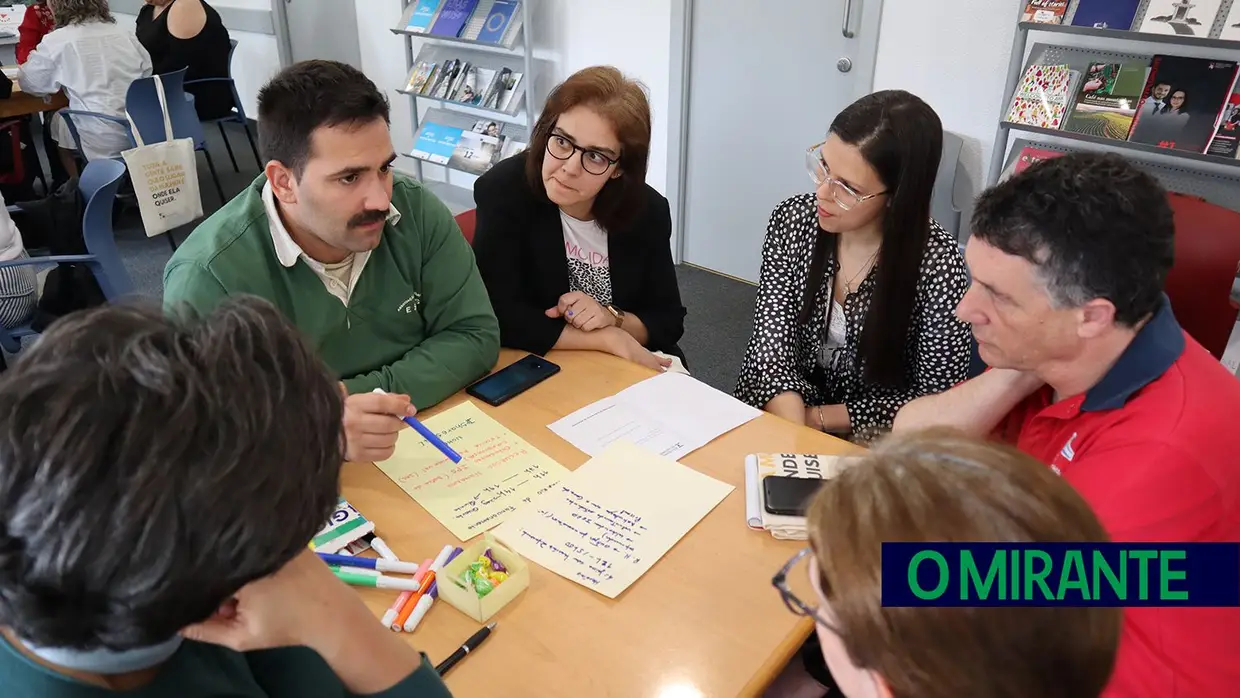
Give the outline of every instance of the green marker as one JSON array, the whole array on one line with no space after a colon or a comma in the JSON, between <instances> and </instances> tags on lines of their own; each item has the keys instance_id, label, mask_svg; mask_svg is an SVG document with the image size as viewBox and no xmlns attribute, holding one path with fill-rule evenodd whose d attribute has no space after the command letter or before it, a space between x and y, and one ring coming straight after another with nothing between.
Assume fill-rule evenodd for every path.
<instances>
[{"instance_id":1,"label":"green marker","mask_svg":"<svg viewBox=\"0 0 1240 698\"><path fill-rule=\"evenodd\" d=\"M368 575L351 570L346 570L338 568L333 568L333 573L340 579L349 585L408 591L416 591L420 588L420 584L417 580L375 575Z\"/></svg>"}]
</instances>

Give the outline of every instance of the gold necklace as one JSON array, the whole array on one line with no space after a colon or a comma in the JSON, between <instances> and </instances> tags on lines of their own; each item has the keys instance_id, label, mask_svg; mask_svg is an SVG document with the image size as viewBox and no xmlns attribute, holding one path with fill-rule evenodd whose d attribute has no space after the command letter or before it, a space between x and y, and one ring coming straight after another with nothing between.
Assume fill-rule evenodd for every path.
<instances>
[{"instance_id":1,"label":"gold necklace","mask_svg":"<svg viewBox=\"0 0 1240 698\"><path fill-rule=\"evenodd\" d=\"M875 260L880 249L876 249L874 253L870 257L862 266L850 279L846 279L845 282L846 296L852 294L855 290L852 285L863 273L867 272Z\"/></svg>"}]
</instances>

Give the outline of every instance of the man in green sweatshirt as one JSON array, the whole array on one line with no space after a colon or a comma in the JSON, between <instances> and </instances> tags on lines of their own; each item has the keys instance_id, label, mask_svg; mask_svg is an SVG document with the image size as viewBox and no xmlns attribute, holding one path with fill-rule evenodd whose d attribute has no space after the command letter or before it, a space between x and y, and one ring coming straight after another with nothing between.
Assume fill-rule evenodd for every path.
<instances>
[{"instance_id":1,"label":"man in green sweatshirt","mask_svg":"<svg viewBox=\"0 0 1240 698\"><path fill-rule=\"evenodd\" d=\"M302 698L449 698L449 693L427 658L379 623L355 590L337 579L306 546L335 507L340 472L342 400L335 377L278 309L256 298L229 300L203 319L186 321L166 316L158 307L103 306L64 317L0 379L0 694L8 698L273 698L284 696Z\"/></svg>"},{"instance_id":2,"label":"man in green sweatshirt","mask_svg":"<svg viewBox=\"0 0 1240 698\"><path fill-rule=\"evenodd\" d=\"M399 418L434 405L492 369L498 357L499 328L471 250L445 205L417 182L393 172L394 152L389 129L389 104L366 75L342 63L315 60L295 64L277 74L259 93L259 139L266 165L264 175L194 230L172 257L164 273L165 308L207 311L229 295L250 294L270 300L304 333L349 393L344 421L349 460L374 461L390 457L403 424Z\"/></svg>"}]
</instances>

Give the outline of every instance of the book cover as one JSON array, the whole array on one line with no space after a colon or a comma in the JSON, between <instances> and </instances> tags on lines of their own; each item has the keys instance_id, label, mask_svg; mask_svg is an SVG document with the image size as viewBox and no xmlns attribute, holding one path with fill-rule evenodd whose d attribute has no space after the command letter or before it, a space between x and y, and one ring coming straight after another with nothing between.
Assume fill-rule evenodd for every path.
<instances>
[{"instance_id":1,"label":"book cover","mask_svg":"<svg viewBox=\"0 0 1240 698\"><path fill-rule=\"evenodd\" d=\"M1080 0L1072 20L1072 26L1077 26L1126 31L1131 29L1140 0Z\"/></svg>"},{"instance_id":2,"label":"book cover","mask_svg":"<svg viewBox=\"0 0 1240 698\"><path fill-rule=\"evenodd\" d=\"M1065 130L1108 139L1126 140L1145 87L1147 67L1140 63L1121 64L1117 63L1098 63L1088 67L1073 107L1063 127Z\"/></svg>"},{"instance_id":3,"label":"book cover","mask_svg":"<svg viewBox=\"0 0 1240 698\"><path fill-rule=\"evenodd\" d=\"M502 42L506 31L514 16L519 10L519 0L495 0L489 13L477 38L478 41L497 44Z\"/></svg>"},{"instance_id":4,"label":"book cover","mask_svg":"<svg viewBox=\"0 0 1240 698\"><path fill-rule=\"evenodd\" d=\"M406 92L420 93L426 82L435 68L435 64L423 61L416 64L410 74L406 88Z\"/></svg>"},{"instance_id":5,"label":"book cover","mask_svg":"<svg viewBox=\"0 0 1240 698\"><path fill-rule=\"evenodd\" d=\"M1068 65L1031 65L1026 71L1016 91L1006 117L1008 122L1058 130L1064 117L1068 101L1072 72Z\"/></svg>"},{"instance_id":6,"label":"book cover","mask_svg":"<svg viewBox=\"0 0 1240 698\"><path fill-rule=\"evenodd\" d=\"M1164 148L1204 153L1216 130L1223 108L1233 92L1238 66L1236 62L1162 55L1157 55L1152 58L1150 71L1128 140Z\"/></svg>"},{"instance_id":7,"label":"book cover","mask_svg":"<svg viewBox=\"0 0 1240 698\"><path fill-rule=\"evenodd\" d=\"M1021 151L1017 157L1012 173L1013 175L1017 175L1023 172L1036 162L1061 156L1065 153L1061 152L1028 146L1025 146Z\"/></svg>"},{"instance_id":8,"label":"book cover","mask_svg":"<svg viewBox=\"0 0 1240 698\"><path fill-rule=\"evenodd\" d=\"M412 31L419 33L426 33L431 25L441 4L441 0L418 0L414 10L409 19L406 29Z\"/></svg>"},{"instance_id":9,"label":"book cover","mask_svg":"<svg viewBox=\"0 0 1240 698\"><path fill-rule=\"evenodd\" d=\"M1224 108L1218 127L1207 149L1206 154L1225 158L1236 158L1240 148L1240 93L1233 92Z\"/></svg>"},{"instance_id":10,"label":"book cover","mask_svg":"<svg viewBox=\"0 0 1240 698\"><path fill-rule=\"evenodd\" d=\"M497 94L497 110L509 113L516 107L515 97L516 93L516 89L522 80L523 74L516 72L510 72L506 77L503 83L499 87Z\"/></svg>"},{"instance_id":11,"label":"book cover","mask_svg":"<svg viewBox=\"0 0 1240 698\"><path fill-rule=\"evenodd\" d=\"M1053 24L1060 24L1067 10L1069 0L1028 0L1020 21Z\"/></svg>"},{"instance_id":12,"label":"book cover","mask_svg":"<svg viewBox=\"0 0 1240 698\"><path fill-rule=\"evenodd\" d=\"M417 158L440 164L448 164L464 132L460 127L450 127L428 122L424 126L413 148L412 155Z\"/></svg>"},{"instance_id":13,"label":"book cover","mask_svg":"<svg viewBox=\"0 0 1240 698\"><path fill-rule=\"evenodd\" d=\"M479 0L478 4L473 10L467 22L459 34L460 38L472 41L476 41L490 12L495 0Z\"/></svg>"},{"instance_id":14,"label":"book cover","mask_svg":"<svg viewBox=\"0 0 1240 698\"><path fill-rule=\"evenodd\" d=\"M485 90L494 80L497 70L472 66L469 78L462 85L456 97L457 101L471 106L481 106Z\"/></svg>"},{"instance_id":15,"label":"book cover","mask_svg":"<svg viewBox=\"0 0 1240 698\"><path fill-rule=\"evenodd\" d=\"M1223 40L1240 41L1240 2L1234 2L1224 22L1219 38Z\"/></svg>"},{"instance_id":16,"label":"book cover","mask_svg":"<svg viewBox=\"0 0 1240 698\"><path fill-rule=\"evenodd\" d=\"M462 133L451 155L448 165L453 168L476 175L484 174L491 167L500 148L499 138L471 131Z\"/></svg>"},{"instance_id":17,"label":"book cover","mask_svg":"<svg viewBox=\"0 0 1240 698\"><path fill-rule=\"evenodd\" d=\"M439 36L458 37L476 7L478 0L444 0L442 7L430 33Z\"/></svg>"},{"instance_id":18,"label":"book cover","mask_svg":"<svg viewBox=\"0 0 1240 698\"><path fill-rule=\"evenodd\" d=\"M466 62L460 67L455 78L449 87L443 98L455 101L461 101L459 96L464 86L470 79L470 75L474 69L471 63Z\"/></svg>"},{"instance_id":19,"label":"book cover","mask_svg":"<svg viewBox=\"0 0 1240 698\"><path fill-rule=\"evenodd\" d=\"M501 136L503 128L503 124L494 120L484 119L478 119L475 123L471 130L475 133L493 137L497 137Z\"/></svg>"},{"instance_id":20,"label":"book cover","mask_svg":"<svg viewBox=\"0 0 1240 698\"><path fill-rule=\"evenodd\" d=\"M1150 0L1144 19L1139 29L1140 32L1185 36L1208 37L1215 19L1219 12L1223 0Z\"/></svg>"}]
</instances>

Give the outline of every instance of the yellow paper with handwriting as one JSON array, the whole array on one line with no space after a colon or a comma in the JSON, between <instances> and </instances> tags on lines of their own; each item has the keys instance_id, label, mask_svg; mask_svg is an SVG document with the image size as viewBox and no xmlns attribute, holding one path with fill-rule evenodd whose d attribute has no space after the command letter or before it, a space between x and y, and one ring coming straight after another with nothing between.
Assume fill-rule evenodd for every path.
<instances>
[{"instance_id":1,"label":"yellow paper with handwriting","mask_svg":"<svg viewBox=\"0 0 1240 698\"><path fill-rule=\"evenodd\" d=\"M461 462L455 464L412 429L402 430L393 457L375 465L462 541L466 541L501 523L521 506L556 485L569 471L484 413L472 402L467 402L423 421L427 427L462 456Z\"/></svg>"},{"instance_id":2,"label":"yellow paper with handwriting","mask_svg":"<svg viewBox=\"0 0 1240 698\"><path fill-rule=\"evenodd\" d=\"M613 600L655 564L668 551L735 488L681 464L624 441L616 441L494 531L494 535L517 554Z\"/></svg>"}]
</instances>

